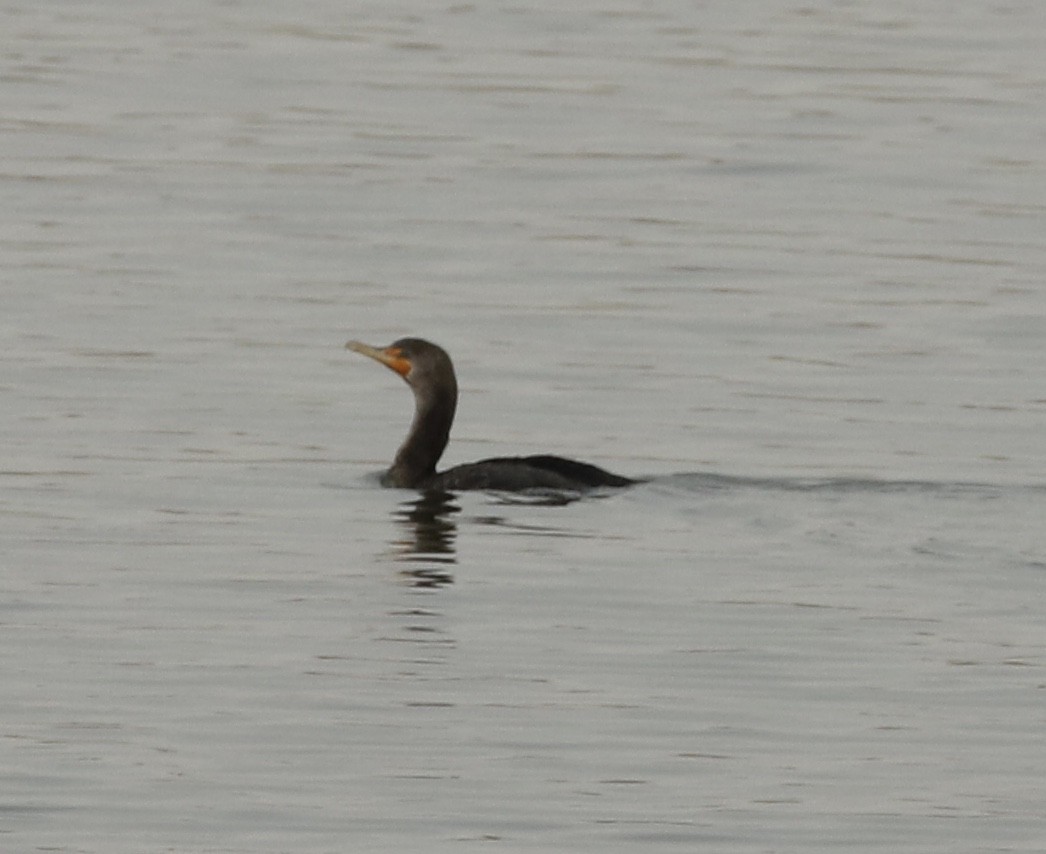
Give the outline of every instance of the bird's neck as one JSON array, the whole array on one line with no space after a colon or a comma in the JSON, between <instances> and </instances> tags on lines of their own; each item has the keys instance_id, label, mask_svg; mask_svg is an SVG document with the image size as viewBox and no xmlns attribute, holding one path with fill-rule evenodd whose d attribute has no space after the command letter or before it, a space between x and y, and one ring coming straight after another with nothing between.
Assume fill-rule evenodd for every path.
<instances>
[{"instance_id":1,"label":"bird's neck","mask_svg":"<svg viewBox=\"0 0 1046 854\"><path fill-rule=\"evenodd\" d=\"M386 485L404 488L416 488L435 475L437 464L448 442L456 407L456 388L434 390L423 394L415 393L415 411L413 421L407 437L397 452L392 465L383 478Z\"/></svg>"}]
</instances>

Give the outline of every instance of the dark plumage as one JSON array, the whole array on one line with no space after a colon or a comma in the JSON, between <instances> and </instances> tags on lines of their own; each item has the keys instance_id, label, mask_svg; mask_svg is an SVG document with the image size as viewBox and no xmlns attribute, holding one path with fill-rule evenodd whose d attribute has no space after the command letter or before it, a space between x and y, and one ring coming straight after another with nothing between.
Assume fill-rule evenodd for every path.
<instances>
[{"instance_id":1,"label":"dark plumage","mask_svg":"<svg viewBox=\"0 0 1046 854\"><path fill-rule=\"evenodd\" d=\"M346 347L375 359L403 377L415 395L415 414L409 433L382 479L384 486L430 490L487 490L516 492L537 489L583 491L599 487L625 487L638 481L608 472L596 466L552 455L492 458L462 465L437 473L436 466L448 442L457 402L457 383L451 359L440 346L418 338L403 338L384 348L376 348L351 340Z\"/></svg>"}]
</instances>

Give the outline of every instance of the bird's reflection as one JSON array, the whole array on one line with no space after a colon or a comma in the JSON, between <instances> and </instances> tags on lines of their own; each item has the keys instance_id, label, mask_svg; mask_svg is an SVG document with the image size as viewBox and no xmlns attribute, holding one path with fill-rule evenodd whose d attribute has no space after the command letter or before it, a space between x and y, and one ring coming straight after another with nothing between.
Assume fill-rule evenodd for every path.
<instances>
[{"instance_id":1,"label":"bird's reflection","mask_svg":"<svg viewBox=\"0 0 1046 854\"><path fill-rule=\"evenodd\" d=\"M399 505L394 514L395 519L404 535L391 543L397 559L413 565L403 572L416 587L439 587L453 583L453 575L447 567L456 563L455 543L457 532L457 525L453 517L460 512L460 507L455 503L453 494L441 491L432 491Z\"/></svg>"}]
</instances>

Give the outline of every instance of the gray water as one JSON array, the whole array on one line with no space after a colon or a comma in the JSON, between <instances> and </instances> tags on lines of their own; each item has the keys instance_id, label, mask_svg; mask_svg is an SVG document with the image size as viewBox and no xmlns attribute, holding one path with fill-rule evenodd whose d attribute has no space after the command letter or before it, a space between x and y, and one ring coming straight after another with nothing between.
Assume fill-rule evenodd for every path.
<instances>
[{"instance_id":1,"label":"gray water","mask_svg":"<svg viewBox=\"0 0 1046 854\"><path fill-rule=\"evenodd\" d=\"M90 2L9 4L0 36L0 390L0 850L84 852L600 851L1043 851L1046 768L1046 532L1046 250L1046 5L1031 2L467 3ZM446 465L498 454L549 452L580 457L649 483L563 505L469 493L438 505L375 483L410 421L410 395L395 375L341 348L350 337L381 345L408 333L435 339L455 356L463 395Z\"/></svg>"}]
</instances>

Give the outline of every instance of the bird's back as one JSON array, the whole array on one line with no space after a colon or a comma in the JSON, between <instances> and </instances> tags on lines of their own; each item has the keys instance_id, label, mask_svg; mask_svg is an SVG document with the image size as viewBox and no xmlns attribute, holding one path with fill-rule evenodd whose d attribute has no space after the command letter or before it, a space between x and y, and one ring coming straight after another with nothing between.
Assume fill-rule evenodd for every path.
<instances>
[{"instance_id":1,"label":"bird's back","mask_svg":"<svg viewBox=\"0 0 1046 854\"><path fill-rule=\"evenodd\" d=\"M454 490L485 490L515 492L536 489L584 491L600 487L622 487L632 485L638 481L614 474L594 465L552 455L535 455L537 456L492 458L454 467L436 475L425 487L433 489Z\"/></svg>"}]
</instances>

